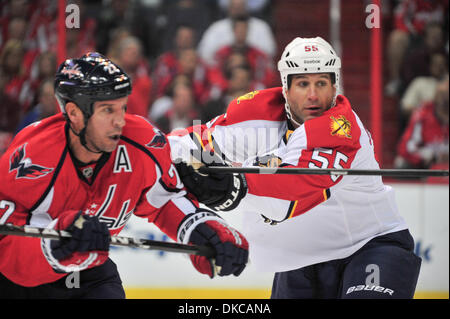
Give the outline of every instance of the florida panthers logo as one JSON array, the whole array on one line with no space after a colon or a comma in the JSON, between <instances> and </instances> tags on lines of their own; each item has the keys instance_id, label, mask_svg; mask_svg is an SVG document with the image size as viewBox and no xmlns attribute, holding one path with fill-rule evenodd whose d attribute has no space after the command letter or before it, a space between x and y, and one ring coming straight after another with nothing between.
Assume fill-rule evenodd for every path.
<instances>
[{"instance_id":1,"label":"florida panthers logo","mask_svg":"<svg viewBox=\"0 0 450 319\"><path fill-rule=\"evenodd\" d=\"M237 98L237 99L236 103L239 104L243 100L249 100L255 98L253 97L259 93L260 92L256 90L251 92L250 92Z\"/></svg>"},{"instance_id":2,"label":"florida panthers logo","mask_svg":"<svg viewBox=\"0 0 450 319\"><path fill-rule=\"evenodd\" d=\"M9 172L16 170L16 179L21 178L35 179L44 176L53 171L53 168L49 168L34 164L32 162L30 158L26 158L26 152L25 148L27 144L26 143L16 149L10 157L10 167Z\"/></svg>"},{"instance_id":3,"label":"florida panthers logo","mask_svg":"<svg viewBox=\"0 0 450 319\"><path fill-rule=\"evenodd\" d=\"M148 144L146 144L147 147L158 148L163 148L166 144L167 142L165 138L163 133L159 130L155 128L154 127L154 131L156 134Z\"/></svg>"},{"instance_id":4,"label":"florida panthers logo","mask_svg":"<svg viewBox=\"0 0 450 319\"><path fill-rule=\"evenodd\" d=\"M331 130L331 135L336 136L344 137L348 138L352 138L351 134L350 136L351 130L351 125L350 121L346 119L343 115L342 115L337 118L336 118L332 116L330 117L332 121L331 122L330 126Z\"/></svg>"}]
</instances>

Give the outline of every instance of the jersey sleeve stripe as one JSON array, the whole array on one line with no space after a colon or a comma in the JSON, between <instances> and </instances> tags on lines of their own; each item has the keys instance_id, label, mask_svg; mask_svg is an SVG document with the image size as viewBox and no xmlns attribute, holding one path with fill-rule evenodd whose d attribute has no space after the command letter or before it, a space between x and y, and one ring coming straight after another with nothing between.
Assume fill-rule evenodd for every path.
<instances>
[{"instance_id":1,"label":"jersey sleeve stripe","mask_svg":"<svg viewBox=\"0 0 450 319\"><path fill-rule=\"evenodd\" d=\"M287 219L292 218L298 203L298 200L294 201L292 201L289 209L289 214L287 218Z\"/></svg>"}]
</instances>

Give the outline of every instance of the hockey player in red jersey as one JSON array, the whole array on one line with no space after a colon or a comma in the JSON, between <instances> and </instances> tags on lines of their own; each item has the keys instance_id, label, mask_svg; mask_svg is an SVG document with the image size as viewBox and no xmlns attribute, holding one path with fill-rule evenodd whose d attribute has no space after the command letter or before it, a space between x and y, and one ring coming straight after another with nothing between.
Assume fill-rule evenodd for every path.
<instances>
[{"instance_id":1,"label":"hockey player in red jersey","mask_svg":"<svg viewBox=\"0 0 450 319\"><path fill-rule=\"evenodd\" d=\"M422 260L413 253L414 242L407 225L398 212L392 187L383 184L381 176L288 175L284 174L200 174L197 169L200 160L204 165L273 166L308 168L380 169L375 157L372 139L345 96L339 94L340 59L326 40L318 38L295 38L285 49L278 64L283 86L249 93L231 102L226 113L203 125L173 132L169 136L173 159L182 158L182 162L177 161L177 168L184 183L204 204L218 211L242 212L243 232L251 245L250 256L253 266L263 271L275 272L271 298L413 298Z\"/></svg>"},{"instance_id":2,"label":"hockey player in red jersey","mask_svg":"<svg viewBox=\"0 0 450 319\"><path fill-rule=\"evenodd\" d=\"M70 239L56 240L11 236L0 236L0 298L125 298L124 292L116 266L108 257L110 237L121 231L132 214L142 217L155 224L172 239L185 243L212 246L218 255L210 260L201 256L191 256L194 267L200 272L211 276L239 275L247 263L248 243L240 233L230 227L214 212L199 208L198 202L187 193L170 158L170 146L165 136L142 117L125 113L127 98L131 91L131 81L121 68L99 53L89 53L78 59L67 59L58 69L55 80L55 93L61 108L61 113L28 126L17 135L0 161L0 222L65 230L73 233ZM68 289L65 285L65 276L74 271L80 271L80 289Z\"/></svg>"}]
</instances>

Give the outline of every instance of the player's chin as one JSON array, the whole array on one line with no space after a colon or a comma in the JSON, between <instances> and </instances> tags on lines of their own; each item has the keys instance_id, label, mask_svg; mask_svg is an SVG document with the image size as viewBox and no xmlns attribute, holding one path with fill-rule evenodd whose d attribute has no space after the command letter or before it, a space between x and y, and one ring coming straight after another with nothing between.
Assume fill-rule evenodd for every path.
<instances>
[{"instance_id":1,"label":"player's chin","mask_svg":"<svg viewBox=\"0 0 450 319\"><path fill-rule=\"evenodd\" d=\"M115 150L120 140L120 135L111 135L113 136L108 136L106 143L104 143L103 148L105 152L111 152Z\"/></svg>"},{"instance_id":2,"label":"player's chin","mask_svg":"<svg viewBox=\"0 0 450 319\"><path fill-rule=\"evenodd\" d=\"M310 120L321 116L324 112L324 110L322 109L315 109L313 110L308 110L304 112L303 113L303 117L304 121Z\"/></svg>"}]
</instances>

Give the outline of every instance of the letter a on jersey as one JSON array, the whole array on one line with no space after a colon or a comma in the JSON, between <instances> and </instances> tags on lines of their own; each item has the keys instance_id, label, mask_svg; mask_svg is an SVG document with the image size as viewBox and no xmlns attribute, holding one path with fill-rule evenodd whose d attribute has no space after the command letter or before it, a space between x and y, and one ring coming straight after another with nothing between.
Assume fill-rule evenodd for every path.
<instances>
[{"instance_id":1,"label":"letter a on jersey","mask_svg":"<svg viewBox=\"0 0 450 319\"><path fill-rule=\"evenodd\" d=\"M126 172L132 172L132 169L131 164L127 150L125 145L119 145L117 150L113 172L115 173L119 173L123 171Z\"/></svg>"}]
</instances>

